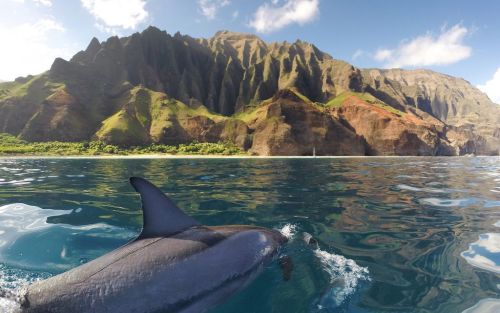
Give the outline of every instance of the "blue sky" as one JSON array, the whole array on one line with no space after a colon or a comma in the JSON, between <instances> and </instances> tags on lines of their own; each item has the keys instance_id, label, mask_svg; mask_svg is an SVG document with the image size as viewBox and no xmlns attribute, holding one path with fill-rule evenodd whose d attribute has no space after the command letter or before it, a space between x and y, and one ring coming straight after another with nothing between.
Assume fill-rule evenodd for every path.
<instances>
[{"instance_id":1,"label":"blue sky","mask_svg":"<svg viewBox=\"0 0 500 313\"><path fill-rule=\"evenodd\" d=\"M217 31L223 29L257 34L266 41L294 41L299 38L312 43L335 58L345 60L359 67L381 67L426 68L463 78L485 90L496 103L500 101L500 1L494 0L469 1L465 0L424 0L418 1L386 0L382 1L364 0L182 0L0 0L2 4L0 15L0 38L2 45L0 52L0 79L9 80L21 75L34 74L48 69L55 56L67 58L85 47L93 36L103 40L114 34L124 36L153 25L172 34L178 31L196 37L210 37Z\"/></svg>"}]
</instances>

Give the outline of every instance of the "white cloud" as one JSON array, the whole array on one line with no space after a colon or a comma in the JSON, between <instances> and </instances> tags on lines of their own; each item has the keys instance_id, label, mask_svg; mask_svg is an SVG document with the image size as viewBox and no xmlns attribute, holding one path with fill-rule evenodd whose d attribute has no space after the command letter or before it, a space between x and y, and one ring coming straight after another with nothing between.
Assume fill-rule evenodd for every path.
<instances>
[{"instance_id":1,"label":"white cloud","mask_svg":"<svg viewBox=\"0 0 500 313\"><path fill-rule=\"evenodd\" d=\"M254 14L253 18L250 22L250 27L254 28L257 32L266 33L278 30L293 23L297 23L301 25L313 21L319 14L319 0L286 0L284 4L278 7L279 2L274 0L270 3L266 3L260 6Z\"/></svg>"},{"instance_id":2,"label":"white cloud","mask_svg":"<svg viewBox=\"0 0 500 313\"><path fill-rule=\"evenodd\" d=\"M232 18L235 19L237 19L239 16L239 12L240 11L236 10L232 13Z\"/></svg>"},{"instance_id":3,"label":"white cloud","mask_svg":"<svg viewBox=\"0 0 500 313\"><path fill-rule=\"evenodd\" d=\"M469 32L467 28L458 24L448 29L442 28L439 36L435 36L431 32L408 41L403 41L397 49L380 49L374 53L374 59L381 62L386 62L385 66L390 68L403 67L431 66L436 65L448 65L468 58L472 52L471 48L463 43L464 39Z\"/></svg>"},{"instance_id":4,"label":"white cloud","mask_svg":"<svg viewBox=\"0 0 500 313\"><path fill-rule=\"evenodd\" d=\"M393 50L385 49L380 49L375 53L374 58L378 61L386 61L390 59L393 55L394 51Z\"/></svg>"},{"instance_id":5,"label":"white cloud","mask_svg":"<svg viewBox=\"0 0 500 313\"><path fill-rule=\"evenodd\" d=\"M52 0L33 0L34 3L38 6L52 7ZM23 3L24 5L25 1L23 0L10 0L10 1L19 3Z\"/></svg>"},{"instance_id":6,"label":"white cloud","mask_svg":"<svg viewBox=\"0 0 500 313\"><path fill-rule=\"evenodd\" d=\"M366 52L360 49L358 49L353 53L352 58L352 60L356 60L360 58L361 57L363 57L366 53Z\"/></svg>"},{"instance_id":7,"label":"white cloud","mask_svg":"<svg viewBox=\"0 0 500 313\"><path fill-rule=\"evenodd\" d=\"M148 13L145 9L146 0L129 0L125 1L119 0L81 0L82 6L91 13L100 25L102 29L111 32L116 28L129 29L134 29L148 17Z\"/></svg>"},{"instance_id":8,"label":"white cloud","mask_svg":"<svg viewBox=\"0 0 500 313\"><path fill-rule=\"evenodd\" d=\"M43 18L34 23L26 23L18 25L6 25L0 24L0 41L8 44L2 46L0 50L0 78L7 80L12 80L19 76L24 76L30 74L37 74L49 69L53 61L57 57L67 57L71 56L68 50L63 48L57 48L50 42L51 36L63 33L65 30L63 26L52 18Z\"/></svg>"},{"instance_id":9,"label":"white cloud","mask_svg":"<svg viewBox=\"0 0 500 313\"><path fill-rule=\"evenodd\" d=\"M47 7L52 7L52 1L50 0L32 0L36 3L35 4Z\"/></svg>"},{"instance_id":10,"label":"white cloud","mask_svg":"<svg viewBox=\"0 0 500 313\"><path fill-rule=\"evenodd\" d=\"M209 20L211 20L215 19L219 9L229 5L230 4L230 0L198 0L199 12Z\"/></svg>"},{"instance_id":11,"label":"white cloud","mask_svg":"<svg viewBox=\"0 0 500 313\"><path fill-rule=\"evenodd\" d=\"M478 87L478 88L487 94L492 101L498 104L500 104L500 67L499 67L493 76L493 78L488 81L483 85L476 86Z\"/></svg>"}]
</instances>

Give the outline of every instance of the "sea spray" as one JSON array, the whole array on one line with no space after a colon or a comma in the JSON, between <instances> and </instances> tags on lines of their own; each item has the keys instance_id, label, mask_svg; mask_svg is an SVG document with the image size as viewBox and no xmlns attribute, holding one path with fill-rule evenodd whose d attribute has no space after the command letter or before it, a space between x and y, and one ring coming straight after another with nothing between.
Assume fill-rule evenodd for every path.
<instances>
[{"instance_id":1,"label":"sea spray","mask_svg":"<svg viewBox=\"0 0 500 313\"><path fill-rule=\"evenodd\" d=\"M0 312L5 313L15 313L20 312L20 298L25 292L25 286L26 286L36 281L50 277L50 274L44 273L35 273L12 268L4 264L0 264Z\"/></svg>"},{"instance_id":2,"label":"sea spray","mask_svg":"<svg viewBox=\"0 0 500 313\"><path fill-rule=\"evenodd\" d=\"M371 281L368 268L360 266L353 260L340 255L321 250L318 242L313 236L304 231L302 238L305 243L311 248L316 259L318 259L323 271L327 273L329 277L329 284L327 289L315 303L317 312L327 312L332 309L337 308L346 302L346 300L354 294L358 288L361 282L366 282ZM298 233L299 227L294 224L288 223L278 229L282 234L290 240L294 239Z\"/></svg>"},{"instance_id":3,"label":"sea spray","mask_svg":"<svg viewBox=\"0 0 500 313\"><path fill-rule=\"evenodd\" d=\"M288 240L292 240L296 234L297 232L297 225L289 223L287 223L282 227L279 229L278 229L282 235L286 237Z\"/></svg>"},{"instance_id":4,"label":"sea spray","mask_svg":"<svg viewBox=\"0 0 500 313\"><path fill-rule=\"evenodd\" d=\"M358 286L361 281L370 281L368 268L359 266L354 260L348 259L343 256L324 251L318 248L313 252L320 262L324 271L329 275L330 284L327 290L318 301L317 306L319 310L326 310L340 306L357 290Z\"/></svg>"}]
</instances>

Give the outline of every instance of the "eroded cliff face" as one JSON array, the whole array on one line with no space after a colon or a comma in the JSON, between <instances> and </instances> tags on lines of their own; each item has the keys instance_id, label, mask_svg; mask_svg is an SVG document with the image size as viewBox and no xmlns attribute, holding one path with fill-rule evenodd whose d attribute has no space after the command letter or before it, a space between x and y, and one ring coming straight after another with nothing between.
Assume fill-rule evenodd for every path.
<instances>
[{"instance_id":1,"label":"eroded cliff face","mask_svg":"<svg viewBox=\"0 0 500 313\"><path fill-rule=\"evenodd\" d=\"M162 91L179 100L187 103L191 99L196 99L213 112L230 115L252 102L256 102L270 98L280 89L295 87L300 92L314 101L323 101L335 95L338 90L346 90L350 88L350 75L356 71L351 65L341 61L334 60L311 44L299 41L268 44L253 35L221 31L209 39L196 39L178 34L172 36L151 26L142 33L123 38L112 37L103 43L93 39L86 50L75 55L70 62L85 67L92 68L111 86L126 80L135 86L140 85L155 91ZM65 71L63 62L59 63L61 74Z\"/></svg>"},{"instance_id":2,"label":"eroded cliff face","mask_svg":"<svg viewBox=\"0 0 500 313\"><path fill-rule=\"evenodd\" d=\"M313 153L329 155L358 154L409 154L413 155L452 154L500 154L500 109L481 92L464 80L428 71L378 70L360 70L345 62L334 59L311 44L299 40L293 43L267 43L253 35L221 31L209 39L197 39L178 34L172 36L151 26L144 31L125 38L112 37L102 43L93 38L86 50L77 53L70 61L56 59L48 72L0 84L0 130L30 141L60 140L75 141L98 139L121 145L141 145L155 142L173 144L194 141L231 141L252 153L270 155L304 155ZM348 92L357 95L346 100ZM376 100L366 101L368 95Z\"/></svg>"},{"instance_id":3,"label":"eroded cliff face","mask_svg":"<svg viewBox=\"0 0 500 313\"><path fill-rule=\"evenodd\" d=\"M363 90L374 95L392 106L402 106L413 107L425 112L442 121L461 134L460 136L469 138L472 142L479 138L478 144L472 144L470 153L491 154L498 154L500 143L500 105L493 103L485 94L465 80L427 70L408 70L394 69L388 70L369 69L360 71L363 81Z\"/></svg>"},{"instance_id":4,"label":"eroded cliff face","mask_svg":"<svg viewBox=\"0 0 500 313\"><path fill-rule=\"evenodd\" d=\"M441 154L443 145L445 142L441 139L444 126L444 124L438 120L430 117L425 120L417 113L426 114L423 112L417 112L409 109L407 112L397 111L392 112L381 107L368 102L352 95L345 100L340 107L332 109L331 113L345 125L353 129L356 133L364 138L367 144L367 154L372 155L436 155Z\"/></svg>"},{"instance_id":5,"label":"eroded cliff face","mask_svg":"<svg viewBox=\"0 0 500 313\"><path fill-rule=\"evenodd\" d=\"M249 121L249 127L253 134L250 152L260 155L365 155L366 151L365 143L362 137L355 134L352 130L348 129L321 107L309 101L302 99L292 90L286 89L278 92L269 102L264 104L258 109L262 111L254 120Z\"/></svg>"}]
</instances>

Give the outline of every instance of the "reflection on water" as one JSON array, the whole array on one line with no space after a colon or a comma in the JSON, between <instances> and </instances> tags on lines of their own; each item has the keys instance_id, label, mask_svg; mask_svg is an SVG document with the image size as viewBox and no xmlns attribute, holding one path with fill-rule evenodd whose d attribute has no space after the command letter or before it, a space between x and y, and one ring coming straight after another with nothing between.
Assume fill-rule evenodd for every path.
<instances>
[{"instance_id":1,"label":"reflection on water","mask_svg":"<svg viewBox=\"0 0 500 313\"><path fill-rule=\"evenodd\" d=\"M484 299L480 301L477 304L472 307L468 309L463 311L462 313L496 313L500 312L500 299Z\"/></svg>"},{"instance_id":2,"label":"reflection on water","mask_svg":"<svg viewBox=\"0 0 500 313\"><path fill-rule=\"evenodd\" d=\"M21 203L17 203L0 206L0 250L6 246L15 243L16 239L20 237L25 233L32 231L39 231L51 225L47 223L47 217L66 214L66 212L61 210L43 210L37 207L28 205Z\"/></svg>"},{"instance_id":3,"label":"reflection on water","mask_svg":"<svg viewBox=\"0 0 500 313\"><path fill-rule=\"evenodd\" d=\"M102 254L102 247L98 249L89 249L87 245L81 245L87 241L94 241L104 246L118 242L123 243L135 236L133 232L120 229L118 227L102 223L91 224L75 226L57 222L58 220L75 219L71 215L82 213L81 207L70 211L64 210L42 209L38 207L19 203L5 205L0 207L0 263L14 265L26 269L49 271L55 273L63 271L92 259ZM37 245L41 240L43 245Z\"/></svg>"},{"instance_id":4,"label":"reflection on water","mask_svg":"<svg viewBox=\"0 0 500 313\"><path fill-rule=\"evenodd\" d=\"M479 235L479 240L469 245L469 249L461 254L471 265L500 274L500 233L487 233ZM494 224L495 227L500 227L500 222Z\"/></svg>"},{"instance_id":5,"label":"reflection on water","mask_svg":"<svg viewBox=\"0 0 500 313\"><path fill-rule=\"evenodd\" d=\"M496 303L493 299L500 299L499 232L493 223L500 220L500 158L345 158L340 159L143 159L139 160L125 159L0 159L0 265L2 288L12 288L30 281L67 270L123 245L138 233L142 219L138 197L128 183L129 176L144 176L156 183L190 214L206 225L250 224L279 229L287 224L296 226L289 229L291 237L296 230L311 233L318 241L321 250L315 251L294 240L287 247L295 265L290 281L283 282L280 268L272 265L251 285L211 313L290 312L317 312L320 304L322 312L461 312L470 308L476 312Z\"/></svg>"}]
</instances>

